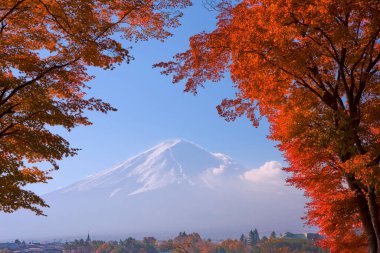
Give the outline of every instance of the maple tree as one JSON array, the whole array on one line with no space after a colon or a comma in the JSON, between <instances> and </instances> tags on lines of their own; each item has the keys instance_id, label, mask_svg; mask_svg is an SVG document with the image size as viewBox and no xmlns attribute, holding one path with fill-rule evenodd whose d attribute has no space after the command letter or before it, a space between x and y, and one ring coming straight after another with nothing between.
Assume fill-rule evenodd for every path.
<instances>
[{"instance_id":1,"label":"maple tree","mask_svg":"<svg viewBox=\"0 0 380 253\"><path fill-rule=\"evenodd\" d=\"M244 243L238 240L237 240L228 239L221 242L220 247L224 248L227 252L238 253L253 252L255 251L249 250L249 248Z\"/></svg>"},{"instance_id":2,"label":"maple tree","mask_svg":"<svg viewBox=\"0 0 380 253\"><path fill-rule=\"evenodd\" d=\"M266 117L270 125L270 139L280 142L278 146L290 165L286 170L292 174L288 182L304 190L309 200L307 218L308 224L318 226L326 238L319 243L335 252L380 252L380 221L379 217L380 185L380 89L379 81L380 39L380 2L373 0L244 0L237 2L223 0L214 8L219 10L217 26L212 32L198 34L190 38L190 49L175 56L173 61L160 63L155 66L164 68L162 74L172 74L174 84L186 80L185 91L194 93L208 81L219 82L228 71L237 91L235 98L223 100L217 109L220 115L229 121L241 116L247 116L257 127L261 117Z\"/></svg>"},{"instance_id":3,"label":"maple tree","mask_svg":"<svg viewBox=\"0 0 380 253\"><path fill-rule=\"evenodd\" d=\"M211 252L213 248L213 247L210 242L205 241L201 238L199 234L197 233L186 234L186 232L180 232L178 236L174 238L171 243L172 251L175 253L185 253L198 252L202 253Z\"/></svg>"},{"instance_id":4,"label":"maple tree","mask_svg":"<svg viewBox=\"0 0 380 253\"><path fill-rule=\"evenodd\" d=\"M87 82L93 78L87 71L87 66L111 69L117 64L131 60L130 52L118 37L131 42L152 39L162 40L171 35L170 30L178 25L182 9L191 3L187 0L7 0L2 0L0 4L0 211L11 212L20 208L30 209L37 214L43 214L40 208L48 206L41 198L31 191L24 189L27 184L45 182L50 178L48 170L44 170L37 165L42 162L50 162L57 169L57 160L76 154L77 149L72 148L66 140L53 132L51 126L60 126L68 130L80 125L92 124L83 113L87 110L106 112L115 110L112 106L96 98L89 97L86 93L88 87Z\"/></svg>"}]
</instances>

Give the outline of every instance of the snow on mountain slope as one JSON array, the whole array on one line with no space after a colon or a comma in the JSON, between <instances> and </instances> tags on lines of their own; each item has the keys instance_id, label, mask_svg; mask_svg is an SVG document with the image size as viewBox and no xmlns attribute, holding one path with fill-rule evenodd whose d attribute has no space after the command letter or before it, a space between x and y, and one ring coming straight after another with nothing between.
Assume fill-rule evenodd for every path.
<instances>
[{"instance_id":1,"label":"snow on mountain slope","mask_svg":"<svg viewBox=\"0 0 380 253\"><path fill-rule=\"evenodd\" d=\"M251 180L253 174L255 179L269 169L276 169L269 163L259 170L247 170L225 154L209 152L203 148L189 141L178 139L164 142L127 160L119 165L85 178L78 182L43 196L50 208L46 210L47 217L37 217L25 211L20 211L14 214L0 215L0 239L13 239L64 238L85 234L114 236L115 240L129 236L144 236L151 235L159 237L176 234L180 231L196 231L209 237L218 238L225 236L238 235L255 227L264 232L275 230L279 232L291 231L296 232L304 232L300 218L303 214L305 199L300 193L289 187L285 188L281 183L273 184L273 178L269 176L270 182Z\"/></svg>"},{"instance_id":2,"label":"snow on mountain slope","mask_svg":"<svg viewBox=\"0 0 380 253\"><path fill-rule=\"evenodd\" d=\"M217 175L223 174L228 170L230 172L240 170L244 167L235 163L226 155L218 153L211 153L199 146L191 142L179 139L164 142L150 149L131 158L117 166L88 177L81 181L58 191L62 193L73 191L88 191L96 189L101 189L108 190L110 197L123 192L129 195L137 194L153 190L172 184L195 184L201 181L205 182L205 177L208 172ZM210 186L209 182L205 183Z\"/></svg>"}]
</instances>

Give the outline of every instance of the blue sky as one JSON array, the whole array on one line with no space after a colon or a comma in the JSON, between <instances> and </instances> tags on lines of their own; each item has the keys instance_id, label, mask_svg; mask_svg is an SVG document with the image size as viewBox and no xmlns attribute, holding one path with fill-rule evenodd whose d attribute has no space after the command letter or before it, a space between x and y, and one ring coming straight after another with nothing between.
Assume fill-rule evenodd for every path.
<instances>
[{"instance_id":1,"label":"blue sky","mask_svg":"<svg viewBox=\"0 0 380 253\"><path fill-rule=\"evenodd\" d=\"M267 161L275 160L282 161L281 154L274 148L275 143L267 140L268 126L263 120L260 128L254 128L247 119L239 119L235 122L227 122L217 114L215 107L226 97L233 97L234 92L231 81L227 78L219 83L210 83L195 96L183 92L183 85L171 85L171 78L159 74L160 70L151 68L153 64L161 61L170 60L174 54L186 50L190 36L202 31L211 31L215 25L217 12L211 12L204 7L201 1L195 1L193 6L186 10L182 19L182 26L173 31L175 35L163 43L158 41L150 41L132 45L131 53L136 59L129 64L124 64L111 71L96 69L90 71L97 77L89 84L92 88L89 95L101 98L115 107L119 110L108 114L94 113L88 114L94 125L87 127L79 127L68 133L62 131L58 132L70 141L71 146L82 149L76 157L67 158L60 162L61 169L53 174L54 179L47 184L32 187L37 193L42 194L69 184L86 176L115 165L138 153L147 149L164 140L176 138L183 138L194 142L213 152L221 152L227 154L237 161L251 168L258 168Z\"/></svg>"}]
</instances>

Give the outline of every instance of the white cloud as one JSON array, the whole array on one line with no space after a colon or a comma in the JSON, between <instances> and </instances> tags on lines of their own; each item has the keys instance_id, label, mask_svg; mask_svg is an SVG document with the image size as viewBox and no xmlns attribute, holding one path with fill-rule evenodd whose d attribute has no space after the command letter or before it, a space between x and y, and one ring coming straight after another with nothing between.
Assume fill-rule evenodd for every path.
<instances>
[{"instance_id":1,"label":"white cloud","mask_svg":"<svg viewBox=\"0 0 380 253\"><path fill-rule=\"evenodd\" d=\"M267 184L284 185L286 176L284 171L282 171L282 164L276 161L269 161L257 169L252 169L245 172L241 175L241 179L248 181L255 182L253 183Z\"/></svg>"},{"instance_id":2,"label":"white cloud","mask_svg":"<svg viewBox=\"0 0 380 253\"><path fill-rule=\"evenodd\" d=\"M213 175L219 175L223 173L225 169L224 167L226 166L221 166L217 168L213 168L211 171Z\"/></svg>"}]
</instances>

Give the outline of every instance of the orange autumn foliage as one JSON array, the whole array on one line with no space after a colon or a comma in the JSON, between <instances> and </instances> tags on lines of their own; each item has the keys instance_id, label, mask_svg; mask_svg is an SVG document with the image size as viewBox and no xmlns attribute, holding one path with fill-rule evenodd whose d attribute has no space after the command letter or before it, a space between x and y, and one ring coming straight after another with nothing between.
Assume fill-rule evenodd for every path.
<instances>
[{"instance_id":1,"label":"orange autumn foliage","mask_svg":"<svg viewBox=\"0 0 380 253\"><path fill-rule=\"evenodd\" d=\"M224 100L218 108L219 114L229 120L245 115L257 126L261 117L266 117L270 125L270 139L280 142L278 146L289 163L287 170L292 176L287 180L293 185L304 190L306 195L311 200L308 204L307 223L319 227L321 233L327 236L320 243L334 252L380 252L380 219L379 215L380 193L380 77L379 73L380 47L380 2L372 0L305 0L244 0L237 2L225 0L214 7L220 10L216 29L209 33L200 33L190 38L190 50L176 55L173 61L155 65L164 68L163 74L173 74L174 83L186 80L185 91L196 93L198 88L208 81L219 82L228 71L237 90L236 98Z\"/></svg>"},{"instance_id":2,"label":"orange autumn foliage","mask_svg":"<svg viewBox=\"0 0 380 253\"><path fill-rule=\"evenodd\" d=\"M192 233L187 235L184 231L184 233L182 236L181 234L175 238L174 239L171 243L170 247L172 248L172 252L175 253L187 253L194 252L205 253L210 252L214 249L214 245L211 242L203 240L198 233ZM168 246L169 246L168 243L164 243Z\"/></svg>"},{"instance_id":3,"label":"orange autumn foliage","mask_svg":"<svg viewBox=\"0 0 380 253\"><path fill-rule=\"evenodd\" d=\"M249 248L246 244L241 241L237 240L236 240L229 239L225 240L219 245L223 248L227 250L227 252L242 252L240 253L246 252L250 252Z\"/></svg>"},{"instance_id":4,"label":"orange autumn foliage","mask_svg":"<svg viewBox=\"0 0 380 253\"><path fill-rule=\"evenodd\" d=\"M23 189L27 184L45 182L50 178L48 172L32 165L43 162L49 162L57 169L56 161L68 156L75 155L77 150L70 147L65 139L51 131L51 126L61 126L68 130L80 125L92 124L84 114L88 109L105 113L114 110L109 104L86 95L87 84L93 77L88 74L87 67L113 68L117 64L131 60L130 53L117 37L133 42L151 39L163 40L171 35L169 29L178 26L181 9L191 4L188 0L58 0L1 0L0 5L0 211L11 212L20 208L30 209L37 214L43 214L39 207L47 207L46 203L33 192Z\"/></svg>"}]
</instances>

